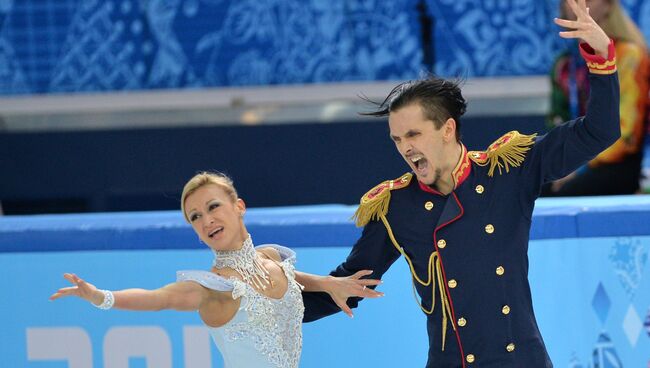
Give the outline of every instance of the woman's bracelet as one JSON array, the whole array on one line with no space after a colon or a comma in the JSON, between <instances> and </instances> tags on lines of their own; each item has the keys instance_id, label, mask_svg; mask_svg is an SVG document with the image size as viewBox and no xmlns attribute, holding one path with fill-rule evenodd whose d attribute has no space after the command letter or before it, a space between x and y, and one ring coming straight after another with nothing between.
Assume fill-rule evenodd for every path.
<instances>
[{"instance_id":1,"label":"woman's bracelet","mask_svg":"<svg viewBox=\"0 0 650 368\"><path fill-rule=\"evenodd\" d=\"M92 304L94 305L98 308L103 310L107 310L112 308L115 302L113 293L111 291L107 290L98 290L104 294L104 299L102 303L98 305Z\"/></svg>"}]
</instances>

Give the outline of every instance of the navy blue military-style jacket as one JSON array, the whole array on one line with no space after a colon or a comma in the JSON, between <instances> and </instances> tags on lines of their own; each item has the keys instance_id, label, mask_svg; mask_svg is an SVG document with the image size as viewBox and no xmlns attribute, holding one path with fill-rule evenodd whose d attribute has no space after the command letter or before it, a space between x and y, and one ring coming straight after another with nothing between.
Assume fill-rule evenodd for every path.
<instances>
[{"instance_id":1,"label":"navy blue military-style jacket","mask_svg":"<svg viewBox=\"0 0 650 368\"><path fill-rule=\"evenodd\" d=\"M552 367L535 319L528 280L528 242L534 203L544 183L565 176L611 145L620 136L619 115L619 88L614 59L614 49L610 47L609 60L588 54L588 46L583 44L581 50L589 65L591 93L586 116L566 123L542 136L524 135L514 131L504 135L485 151L468 152L464 146L460 160L453 173L455 188L449 195L443 195L421 183L410 173L378 185L363 197L357 213L357 222L364 226L362 234L346 260L330 274L337 276L348 276L362 269L374 270L373 278L380 278L395 260L401 256L409 263L422 310L426 313L429 342L428 367L503 367L526 368ZM303 293L306 322L340 311L329 296L323 293ZM350 306L356 306L358 300L349 299Z\"/></svg>"}]
</instances>

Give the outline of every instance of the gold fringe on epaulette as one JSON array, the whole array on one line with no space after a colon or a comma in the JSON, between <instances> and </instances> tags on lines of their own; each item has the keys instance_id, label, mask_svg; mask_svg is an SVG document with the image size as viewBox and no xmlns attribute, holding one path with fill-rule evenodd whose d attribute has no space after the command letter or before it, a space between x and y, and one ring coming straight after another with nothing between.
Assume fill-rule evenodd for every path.
<instances>
[{"instance_id":1,"label":"gold fringe on epaulette","mask_svg":"<svg viewBox=\"0 0 650 368\"><path fill-rule=\"evenodd\" d=\"M378 220L382 217L387 215L392 190L400 189L408 186L413 176L413 173L406 173L399 178L385 181L376 186L362 196L359 206L352 217L358 227L363 227L372 220Z\"/></svg>"},{"instance_id":2,"label":"gold fringe on epaulette","mask_svg":"<svg viewBox=\"0 0 650 368\"><path fill-rule=\"evenodd\" d=\"M538 134L526 135L520 134L519 132L513 131L513 136L509 141L502 145L486 152L488 161L490 165L488 172L488 176L492 177L494 173L495 168L499 168L499 174L502 175L502 168L505 168L506 172L509 172L509 167L519 167L524 160L526 153L534 143L534 139Z\"/></svg>"},{"instance_id":3,"label":"gold fringe on epaulette","mask_svg":"<svg viewBox=\"0 0 650 368\"><path fill-rule=\"evenodd\" d=\"M391 195L391 191L387 188L386 188L374 198L370 201L365 195L362 199L359 206L352 217L357 227L363 227L372 220L379 220L381 216L386 216L388 209Z\"/></svg>"}]
</instances>

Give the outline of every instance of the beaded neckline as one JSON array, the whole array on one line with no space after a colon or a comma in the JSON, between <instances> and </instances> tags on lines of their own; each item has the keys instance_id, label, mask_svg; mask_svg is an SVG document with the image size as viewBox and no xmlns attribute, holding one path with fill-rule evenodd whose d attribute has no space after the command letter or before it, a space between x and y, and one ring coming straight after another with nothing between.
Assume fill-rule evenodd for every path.
<instances>
[{"instance_id":1,"label":"beaded neckline","mask_svg":"<svg viewBox=\"0 0 650 368\"><path fill-rule=\"evenodd\" d=\"M217 268L231 268L241 275L242 279L249 285L265 290L271 284L270 275L268 271L261 262L254 248L250 233L243 243L241 248L237 250L223 251L213 250L215 257L212 265Z\"/></svg>"}]
</instances>

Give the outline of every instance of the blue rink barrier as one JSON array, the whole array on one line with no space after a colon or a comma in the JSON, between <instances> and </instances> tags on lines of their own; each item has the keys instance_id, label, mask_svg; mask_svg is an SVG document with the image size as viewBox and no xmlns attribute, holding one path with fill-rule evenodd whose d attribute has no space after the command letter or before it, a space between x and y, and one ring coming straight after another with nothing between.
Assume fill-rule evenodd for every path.
<instances>
[{"instance_id":1,"label":"blue rink barrier","mask_svg":"<svg viewBox=\"0 0 650 368\"><path fill-rule=\"evenodd\" d=\"M70 299L48 302L47 297L66 282L61 275L65 272L75 272L101 288L114 289L134 287L155 288L174 281L176 271L183 269L209 269L212 254L201 245L178 211L167 212L21 216L0 217L0 248L2 331L0 335L1 367L137 368L146 367L174 367L197 368L222 367L221 359L196 313L168 311L150 313L98 310L79 300ZM533 219L529 251L531 284L536 315L550 355L556 367L649 367L650 360L650 196L538 199ZM403 261L398 260L384 277L384 299L363 301L352 320L341 314L305 325L301 367L423 367L426 360L427 342L424 316L413 299L408 269ZM343 260L360 232L349 219L355 208L341 205L249 209L246 216L247 226L256 244L273 242L292 247L298 254L298 269L323 275Z\"/></svg>"}]
</instances>

